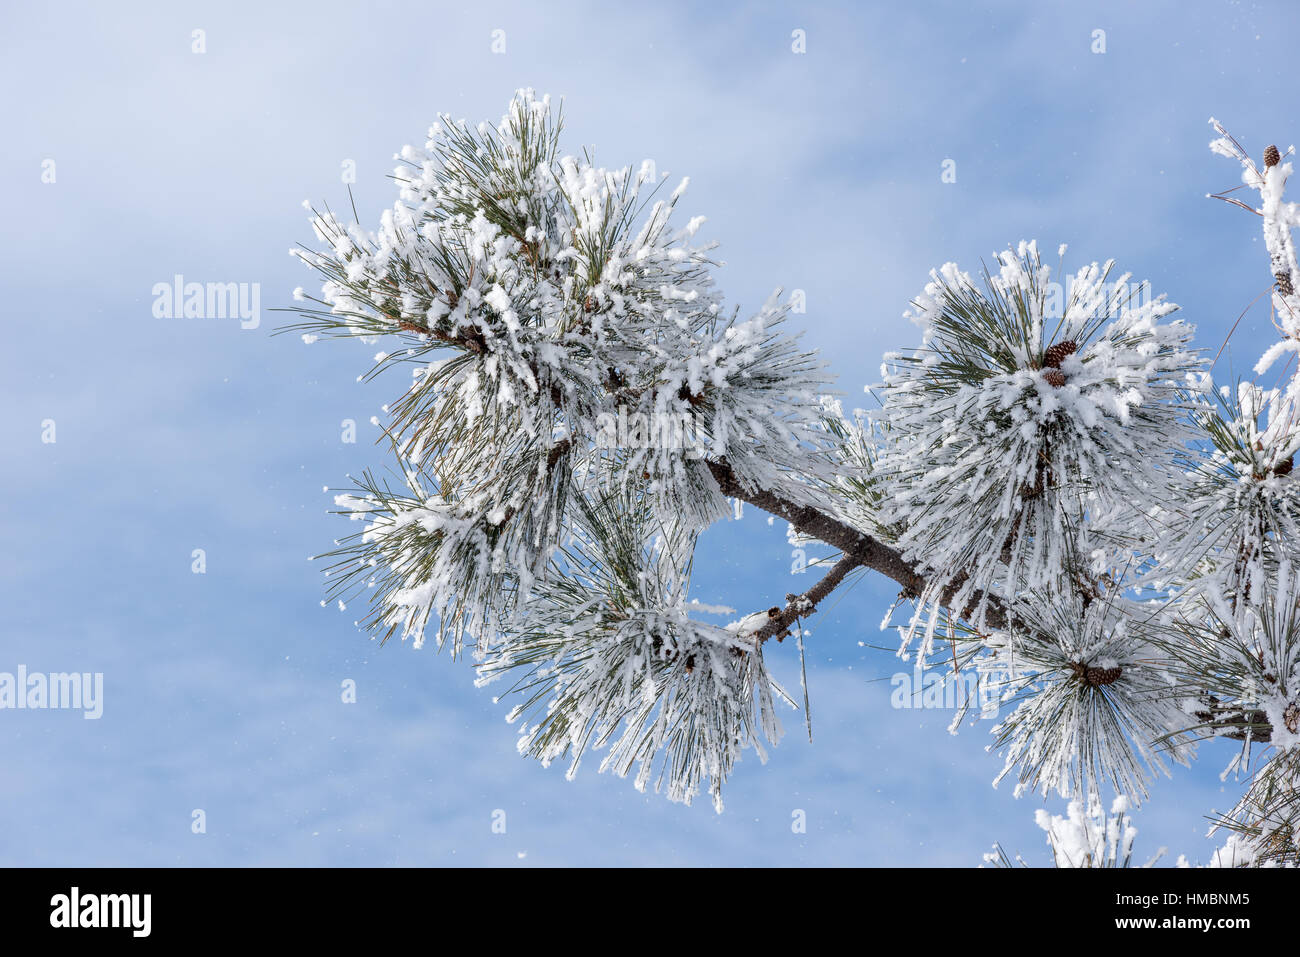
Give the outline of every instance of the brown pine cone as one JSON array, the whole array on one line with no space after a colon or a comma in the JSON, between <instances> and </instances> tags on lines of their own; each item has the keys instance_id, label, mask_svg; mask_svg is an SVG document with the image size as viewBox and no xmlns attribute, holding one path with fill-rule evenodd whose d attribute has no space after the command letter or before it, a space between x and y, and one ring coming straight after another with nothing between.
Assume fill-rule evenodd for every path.
<instances>
[{"instance_id":1,"label":"brown pine cone","mask_svg":"<svg viewBox=\"0 0 1300 957\"><path fill-rule=\"evenodd\" d=\"M1264 152L1264 161L1266 168L1276 166L1280 161L1280 153L1277 145L1269 145Z\"/></svg>"},{"instance_id":2,"label":"brown pine cone","mask_svg":"<svg viewBox=\"0 0 1300 957\"><path fill-rule=\"evenodd\" d=\"M1053 368L1045 372L1043 378L1050 385L1056 388L1064 387L1066 380L1065 375L1057 369Z\"/></svg>"},{"instance_id":3,"label":"brown pine cone","mask_svg":"<svg viewBox=\"0 0 1300 957\"><path fill-rule=\"evenodd\" d=\"M1105 669L1094 667L1087 668L1086 678L1089 685L1097 687L1111 684L1120 678L1122 673L1122 668L1116 667Z\"/></svg>"},{"instance_id":4,"label":"brown pine cone","mask_svg":"<svg viewBox=\"0 0 1300 957\"><path fill-rule=\"evenodd\" d=\"M1076 677L1089 686L1094 688L1112 684L1121 677L1123 671L1121 667L1105 668L1085 665L1080 662L1072 662L1070 666Z\"/></svg>"},{"instance_id":5,"label":"brown pine cone","mask_svg":"<svg viewBox=\"0 0 1300 957\"><path fill-rule=\"evenodd\" d=\"M1292 294L1294 290L1290 274L1287 272L1278 272L1274 277L1276 282L1278 291L1284 296L1288 296Z\"/></svg>"},{"instance_id":6,"label":"brown pine cone","mask_svg":"<svg viewBox=\"0 0 1300 957\"><path fill-rule=\"evenodd\" d=\"M1076 342L1072 340L1065 340L1049 347L1043 354L1043 368L1059 369L1063 360L1077 351L1078 347Z\"/></svg>"}]
</instances>

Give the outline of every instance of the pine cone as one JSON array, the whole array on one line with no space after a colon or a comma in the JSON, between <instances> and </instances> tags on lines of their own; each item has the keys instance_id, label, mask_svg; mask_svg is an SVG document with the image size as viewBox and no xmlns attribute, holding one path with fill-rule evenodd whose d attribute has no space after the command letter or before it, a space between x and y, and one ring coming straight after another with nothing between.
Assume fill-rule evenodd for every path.
<instances>
[{"instance_id":1,"label":"pine cone","mask_svg":"<svg viewBox=\"0 0 1300 957\"><path fill-rule=\"evenodd\" d=\"M1274 466L1272 470L1274 475L1279 476L1287 476L1293 473L1293 458L1288 458Z\"/></svg>"},{"instance_id":2,"label":"pine cone","mask_svg":"<svg viewBox=\"0 0 1300 957\"><path fill-rule=\"evenodd\" d=\"M1283 716L1283 720L1288 730L1293 734L1300 730L1300 706L1293 702L1285 710Z\"/></svg>"},{"instance_id":3,"label":"pine cone","mask_svg":"<svg viewBox=\"0 0 1300 957\"><path fill-rule=\"evenodd\" d=\"M1122 673L1122 669L1118 667L1104 669L1096 667L1088 667L1086 674L1086 679L1089 685L1097 687L1111 684L1120 678Z\"/></svg>"},{"instance_id":4,"label":"pine cone","mask_svg":"<svg viewBox=\"0 0 1300 957\"><path fill-rule=\"evenodd\" d=\"M1276 282L1278 291L1284 296L1288 296L1292 294L1294 290L1290 274L1287 272L1278 272L1274 277Z\"/></svg>"},{"instance_id":5,"label":"pine cone","mask_svg":"<svg viewBox=\"0 0 1300 957\"><path fill-rule=\"evenodd\" d=\"M1276 166L1280 161L1280 153L1277 145L1269 145L1265 150L1263 155L1266 168Z\"/></svg>"},{"instance_id":6,"label":"pine cone","mask_svg":"<svg viewBox=\"0 0 1300 957\"><path fill-rule=\"evenodd\" d=\"M1077 351L1078 347L1076 342L1072 340L1065 340L1049 347L1043 354L1043 367L1050 369L1059 369L1063 360Z\"/></svg>"},{"instance_id":7,"label":"pine cone","mask_svg":"<svg viewBox=\"0 0 1300 957\"><path fill-rule=\"evenodd\" d=\"M1122 667L1103 668L1085 665L1080 662L1072 662L1070 666L1075 675L1085 684L1094 688L1108 685L1113 683L1122 676Z\"/></svg>"},{"instance_id":8,"label":"pine cone","mask_svg":"<svg viewBox=\"0 0 1300 957\"><path fill-rule=\"evenodd\" d=\"M1065 375L1057 369L1053 368L1048 370L1043 377L1048 384L1056 388L1064 387L1066 380Z\"/></svg>"}]
</instances>

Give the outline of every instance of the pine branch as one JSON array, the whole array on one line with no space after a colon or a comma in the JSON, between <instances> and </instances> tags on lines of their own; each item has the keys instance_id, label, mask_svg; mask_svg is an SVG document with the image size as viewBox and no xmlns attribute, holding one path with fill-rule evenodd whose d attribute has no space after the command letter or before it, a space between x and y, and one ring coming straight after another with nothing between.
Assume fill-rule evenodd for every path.
<instances>
[{"instance_id":1,"label":"pine branch","mask_svg":"<svg viewBox=\"0 0 1300 957\"><path fill-rule=\"evenodd\" d=\"M1195 712L1195 716L1215 731L1216 736L1239 741L1249 741L1266 744L1271 740L1272 730L1267 714L1259 709L1247 712L1240 708L1227 707L1214 696L1209 697L1207 709Z\"/></svg>"},{"instance_id":2,"label":"pine branch","mask_svg":"<svg viewBox=\"0 0 1300 957\"><path fill-rule=\"evenodd\" d=\"M1140 794L1153 743L1172 742L1181 761L1187 696L1170 694L1162 655L1173 619L1155 620L1121 595L1117 569L1177 560L1175 579L1233 575L1225 592L1259 605L1266 545L1288 556L1300 512L1288 478L1300 438L1290 425L1255 429L1262 405L1252 398L1249 430L1185 501L1183 444L1201 437L1185 421L1199 410L1200 355L1162 297L1144 303L1096 262L1074 279L1069 301L1049 307L1049 274L1032 242L998 254L999 271L978 283L948 263L913 305L927 331L922 348L888 358L883 413L866 428L828 421L822 364L779 328L789 308L774 295L752 319L727 318L712 283L710 246L692 242L702 217L676 231L668 219L686 184L650 208L658 179L558 155L559 118L529 91L520 91L498 128L446 122L423 149L402 150L401 201L373 235L313 209L313 229L326 251L298 254L325 278L320 299L302 295L305 337L403 335L409 348L378 355L371 375L391 361L417 364L410 389L388 413L407 491L393 491L368 476L335 501L366 527L339 544L333 590L370 596L372 632L421 639L430 620L456 653L468 635L489 679L514 671L523 750L545 762L605 747L603 767L667 783L670 796L689 801L706 780L715 799L741 748L780 738L762 643L786 636L860 567L886 575L920 608L903 645L924 630L924 660L942 622L985 678L1004 672L1015 711L994 731L1021 788L1072 785L1091 794L1101 780ZM725 496L753 504L840 553L821 580L733 630L690 620L687 594L696 535L726 510ZM1182 655L1203 731L1287 750L1300 714L1293 685L1258 695L1249 682L1294 674L1290 618L1283 655L1244 657L1215 629ZM1248 186L1259 191L1282 341L1256 369L1300 348L1300 273L1290 230L1300 224L1300 206L1281 202L1289 164L1270 146L1262 171L1226 133L1214 148L1243 162ZM1285 764L1254 793L1252 808L1276 806L1275 784L1294 802L1297 763ZM1150 524L1182 519L1189 534L1142 537ZM1296 379L1277 408L1288 423L1300 397ZM673 437L659 436L656 418L677 420ZM689 449L709 448L709 478ZM438 348L453 355L425 365Z\"/></svg>"},{"instance_id":3,"label":"pine branch","mask_svg":"<svg viewBox=\"0 0 1300 957\"><path fill-rule=\"evenodd\" d=\"M798 619L807 617L815 612L817 605L831 593L851 571L862 566L857 558L846 554L840 558L827 574L809 590L800 595L788 594L785 608L775 606L768 611L769 620L751 636L761 643L774 636L780 640L789 634L789 628Z\"/></svg>"},{"instance_id":4,"label":"pine branch","mask_svg":"<svg viewBox=\"0 0 1300 957\"><path fill-rule=\"evenodd\" d=\"M802 506L768 490L746 488L726 462L709 461L708 466L724 495L739 499L786 520L799 532L829 544L844 553L841 561L814 590L828 583L827 590L818 596L819 601L842 581L850 569L860 566L879 572L902 586L902 596L918 599L926 587L926 578L894 548L870 535L859 531L811 506ZM975 594L960 614L965 617L987 597L985 625L993 629L1003 629L1012 621L1002 601L996 597ZM958 580L943 591L939 602L947 604L962 586ZM788 610L775 616L773 620L788 614ZM791 614L787 626L797 615ZM847 567L837 573L842 563Z\"/></svg>"}]
</instances>

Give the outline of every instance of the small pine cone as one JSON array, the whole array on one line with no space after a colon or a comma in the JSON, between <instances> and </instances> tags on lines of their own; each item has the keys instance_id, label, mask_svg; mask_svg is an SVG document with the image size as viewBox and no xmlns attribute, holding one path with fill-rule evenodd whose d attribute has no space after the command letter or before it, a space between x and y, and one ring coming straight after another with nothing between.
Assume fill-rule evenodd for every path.
<instances>
[{"instance_id":1,"label":"small pine cone","mask_svg":"<svg viewBox=\"0 0 1300 957\"><path fill-rule=\"evenodd\" d=\"M1300 730L1300 706L1293 702L1285 710L1283 716L1283 720L1289 732L1296 733Z\"/></svg>"},{"instance_id":2,"label":"small pine cone","mask_svg":"<svg viewBox=\"0 0 1300 957\"><path fill-rule=\"evenodd\" d=\"M1263 155L1266 168L1276 166L1280 161L1280 153L1277 145L1269 145L1265 150Z\"/></svg>"},{"instance_id":3,"label":"small pine cone","mask_svg":"<svg viewBox=\"0 0 1300 957\"><path fill-rule=\"evenodd\" d=\"M1122 668L1118 667L1106 668L1085 665L1080 662L1072 662L1070 666L1075 675L1085 684L1093 688L1109 685L1118 680L1122 674Z\"/></svg>"},{"instance_id":4,"label":"small pine cone","mask_svg":"<svg viewBox=\"0 0 1300 957\"><path fill-rule=\"evenodd\" d=\"M1045 382L1056 388L1060 388L1064 386L1066 382L1066 376L1056 368L1052 368L1045 372L1043 377Z\"/></svg>"},{"instance_id":5,"label":"small pine cone","mask_svg":"<svg viewBox=\"0 0 1300 957\"><path fill-rule=\"evenodd\" d=\"M1290 274L1287 272L1278 272L1274 277L1276 282L1278 291L1284 296L1288 296L1292 294L1294 290Z\"/></svg>"},{"instance_id":6,"label":"small pine cone","mask_svg":"<svg viewBox=\"0 0 1300 957\"><path fill-rule=\"evenodd\" d=\"M1078 347L1076 342L1072 340L1065 340L1051 346L1043 353L1043 368L1059 369L1063 360L1077 351Z\"/></svg>"},{"instance_id":7,"label":"small pine cone","mask_svg":"<svg viewBox=\"0 0 1300 957\"><path fill-rule=\"evenodd\" d=\"M1119 679L1122 673L1122 669L1118 667L1104 669L1096 667L1088 667L1086 674L1087 683L1091 686L1096 687L1108 685Z\"/></svg>"},{"instance_id":8,"label":"small pine cone","mask_svg":"<svg viewBox=\"0 0 1300 957\"><path fill-rule=\"evenodd\" d=\"M1293 473L1293 458L1287 458L1273 467L1273 474L1277 476L1287 476Z\"/></svg>"}]
</instances>

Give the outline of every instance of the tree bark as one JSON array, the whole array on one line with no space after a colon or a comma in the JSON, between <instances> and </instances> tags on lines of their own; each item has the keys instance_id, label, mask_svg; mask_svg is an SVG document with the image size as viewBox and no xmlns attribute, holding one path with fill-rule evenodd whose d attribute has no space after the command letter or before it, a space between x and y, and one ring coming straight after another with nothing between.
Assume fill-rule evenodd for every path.
<instances>
[{"instance_id":1,"label":"tree bark","mask_svg":"<svg viewBox=\"0 0 1300 957\"><path fill-rule=\"evenodd\" d=\"M928 581L898 550L874 537L851 527L811 506L801 506L770 491L745 487L725 461L709 461L708 465L723 494L744 501L790 522L797 531L833 546L843 553L842 562L849 562L826 591L838 584L852 567L862 566L884 574L901 585L903 597L918 598L923 592ZM1004 604L996 597L976 595L958 614L961 618L971 612L984 597L988 600L984 620L990 628L1006 628L1010 621ZM948 586L938 599L946 606L960 588L959 583Z\"/></svg>"}]
</instances>

